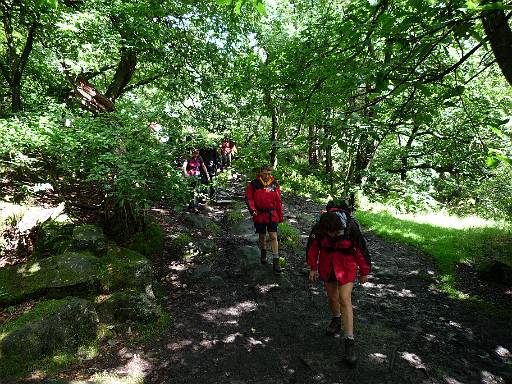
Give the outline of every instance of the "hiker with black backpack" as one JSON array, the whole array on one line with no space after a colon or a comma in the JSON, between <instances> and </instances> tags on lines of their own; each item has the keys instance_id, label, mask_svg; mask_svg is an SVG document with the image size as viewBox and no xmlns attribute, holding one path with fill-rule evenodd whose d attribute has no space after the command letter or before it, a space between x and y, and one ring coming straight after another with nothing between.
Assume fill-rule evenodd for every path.
<instances>
[{"instance_id":1,"label":"hiker with black backpack","mask_svg":"<svg viewBox=\"0 0 512 384\"><path fill-rule=\"evenodd\" d=\"M313 228L308 240L307 251L307 261L310 267L309 279L313 282L319 277L323 281L332 317L331 321L326 330L327 335L332 336L340 333L343 322L344 336L343 340L345 349L344 359L350 366L356 363L355 345L353 325L352 291L359 269L359 282L364 285L368 280L371 264L370 256L363 236L357 222L352 216L347 203L337 204L329 201L326 212L322 213L318 222Z\"/></svg>"},{"instance_id":2,"label":"hiker with black backpack","mask_svg":"<svg viewBox=\"0 0 512 384\"><path fill-rule=\"evenodd\" d=\"M280 189L279 185L271 173L272 169L270 165L266 165L261 167L256 178L247 185L245 196L247 207L252 216L256 233L260 236L258 240L260 251L260 260L262 264L267 264L267 255L265 238L267 231L271 242L271 247L273 259L273 271L277 273L282 272L279 262L277 229L279 223L283 222L283 212Z\"/></svg>"}]
</instances>

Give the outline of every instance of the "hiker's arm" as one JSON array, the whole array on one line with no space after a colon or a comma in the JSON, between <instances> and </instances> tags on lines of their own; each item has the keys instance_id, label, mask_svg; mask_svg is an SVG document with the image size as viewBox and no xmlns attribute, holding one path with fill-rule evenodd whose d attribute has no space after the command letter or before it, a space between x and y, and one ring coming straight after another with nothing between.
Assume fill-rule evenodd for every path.
<instances>
[{"instance_id":1,"label":"hiker's arm","mask_svg":"<svg viewBox=\"0 0 512 384\"><path fill-rule=\"evenodd\" d=\"M246 190L245 197L246 204L248 209L252 216L253 216L257 215L257 211L255 206L254 199L253 194L254 196L252 183L248 183Z\"/></svg>"},{"instance_id":2,"label":"hiker's arm","mask_svg":"<svg viewBox=\"0 0 512 384\"><path fill-rule=\"evenodd\" d=\"M307 262L310 267L311 270L310 275L311 277L311 272L317 272L318 270L318 256L319 250L318 243L318 239L314 238L309 239L309 247L307 247Z\"/></svg>"},{"instance_id":3,"label":"hiker's arm","mask_svg":"<svg viewBox=\"0 0 512 384\"><path fill-rule=\"evenodd\" d=\"M209 182L211 180L210 176L206 167L203 161L201 164L202 169L206 176Z\"/></svg>"},{"instance_id":4,"label":"hiker's arm","mask_svg":"<svg viewBox=\"0 0 512 384\"><path fill-rule=\"evenodd\" d=\"M186 170L188 162L189 161L185 160L182 165L183 174L186 176L187 176L187 168Z\"/></svg>"},{"instance_id":5,"label":"hiker's arm","mask_svg":"<svg viewBox=\"0 0 512 384\"><path fill-rule=\"evenodd\" d=\"M360 280L362 284L363 282L362 280L364 276L365 277L367 282L367 275L369 274L371 267L371 263L369 259L367 259L360 248L356 246L355 249L355 254L354 254L356 261L357 266L359 267L360 275Z\"/></svg>"},{"instance_id":6,"label":"hiker's arm","mask_svg":"<svg viewBox=\"0 0 512 384\"><path fill-rule=\"evenodd\" d=\"M276 210L278 217L278 222L280 223L284 221L283 213L283 209L281 195L280 187L278 184L276 187L276 193L277 199Z\"/></svg>"}]
</instances>

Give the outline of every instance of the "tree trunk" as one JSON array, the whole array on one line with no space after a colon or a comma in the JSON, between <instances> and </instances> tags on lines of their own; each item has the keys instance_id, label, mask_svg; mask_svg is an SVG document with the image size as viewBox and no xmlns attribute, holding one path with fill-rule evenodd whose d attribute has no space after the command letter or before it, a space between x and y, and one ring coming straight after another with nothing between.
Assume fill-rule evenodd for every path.
<instances>
[{"instance_id":1,"label":"tree trunk","mask_svg":"<svg viewBox=\"0 0 512 384\"><path fill-rule=\"evenodd\" d=\"M109 100L115 101L122 93L124 89L130 81L135 71L137 62L137 55L135 51L124 48L121 51L121 56L116 72L112 81L105 95Z\"/></svg>"},{"instance_id":2,"label":"tree trunk","mask_svg":"<svg viewBox=\"0 0 512 384\"><path fill-rule=\"evenodd\" d=\"M272 145L271 154L270 159L271 157L271 164L274 169L277 165L277 151L278 129L278 123L277 112L275 107L272 107L272 122L271 141Z\"/></svg>"},{"instance_id":3,"label":"tree trunk","mask_svg":"<svg viewBox=\"0 0 512 384\"><path fill-rule=\"evenodd\" d=\"M34 44L36 31L39 25L37 20L33 20L28 26L27 35L22 51L18 54L15 38L15 33L13 29L11 17L11 10L6 2L0 2L3 22L3 27L5 36L6 54L6 61L0 60L0 69L9 87L11 95L11 108L12 112L17 112L21 111L23 107L22 102L22 84L24 72Z\"/></svg>"},{"instance_id":4,"label":"tree trunk","mask_svg":"<svg viewBox=\"0 0 512 384\"><path fill-rule=\"evenodd\" d=\"M332 133L331 131L331 127L327 125L324 125L324 129L325 137L327 141L324 147L325 151L325 170L326 174L331 175L333 171L332 150L331 137Z\"/></svg>"},{"instance_id":5,"label":"tree trunk","mask_svg":"<svg viewBox=\"0 0 512 384\"><path fill-rule=\"evenodd\" d=\"M271 141L271 145L270 162L271 166L275 168L277 165L277 151L278 129L278 120L276 107L273 104L271 95L269 90L267 88L264 92L264 102L267 109L272 122L271 131L271 135L270 139Z\"/></svg>"},{"instance_id":6,"label":"tree trunk","mask_svg":"<svg viewBox=\"0 0 512 384\"><path fill-rule=\"evenodd\" d=\"M308 164L312 167L317 167L318 165L318 154L317 152L318 142L316 126L314 125L310 125L308 131Z\"/></svg>"},{"instance_id":7,"label":"tree trunk","mask_svg":"<svg viewBox=\"0 0 512 384\"><path fill-rule=\"evenodd\" d=\"M494 10L483 11L481 17L485 33L489 41L497 62L503 74L511 86L512 84L512 31L508 23L508 20L503 10L496 9ZM497 0L482 0L481 5L497 3Z\"/></svg>"}]
</instances>

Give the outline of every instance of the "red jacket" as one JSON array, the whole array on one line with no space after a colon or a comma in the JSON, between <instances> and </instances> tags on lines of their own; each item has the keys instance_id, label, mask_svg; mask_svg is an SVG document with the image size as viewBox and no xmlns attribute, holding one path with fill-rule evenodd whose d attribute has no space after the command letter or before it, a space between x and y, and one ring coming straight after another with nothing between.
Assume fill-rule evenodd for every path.
<instances>
[{"instance_id":1,"label":"red jacket","mask_svg":"<svg viewBox=\"0 0 512 384\"><path fill-rule=\"evenodd\" d=\"M268 224L270 220L277 223L283 222L283 213L280 188L276 180L271 176L272 180L266 187L259 178L248 183L245 195L246 203L250 213L257 212L257 215L253 216L253 220L255 223Z\"/></svg>"},{"instance_id":2,"label":"red jacket","mask_svg":"<svg viewBox=\"0 0 512 384\"><path fill-rule=\"evenodd\" d=\"M318 270L320 278L324 281L328 281L332 270L333 271L340 285L356 280L358 267L362 276L368 275L371 268L371 263L369 253L361 248L360 244L354 236L341 236L335 239L331 238L327 235L322 235L313 239L307 253L307 260L311 270ZM362 236L356 224L353 228L347 229L347 232L359 232L354 235Z\"/></svg>"}]
</instances>

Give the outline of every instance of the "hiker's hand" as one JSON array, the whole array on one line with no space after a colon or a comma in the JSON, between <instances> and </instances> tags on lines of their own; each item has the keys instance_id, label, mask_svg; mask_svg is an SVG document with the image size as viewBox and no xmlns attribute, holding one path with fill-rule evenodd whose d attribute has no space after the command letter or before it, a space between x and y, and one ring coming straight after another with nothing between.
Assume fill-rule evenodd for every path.
<instances>
[{"instance_id":1,"label":"hiker's hand","mask_svg":"<svg viewBox=\"0 0 512 384\"><path fill-rule=\"evenodd\" d=\"M368 281L368 276L366 275L364 276L360 276L359 279L360 283L363 284L367 283Z\"/></svg>"},{"instance_id":2,"label":"hiker's hand","mask_svg":"<svg viewBox=\"0 0 512 384\"><path fill-rule=\"evenodd\" d=\"M252 212L252 216L257 216L258 214L258 213L256 210Z\"/></svg>"},{"instance_id":3,"label":"hiker's hand","mask_svg":"<svg viewBox=\"0 0 512 384\"><path fill-rule=\"evenodd\" d=\"M318 271L315 270L311 270L309 273L309 279L311 282L315 282L317 280L318 276Z\"/></svg>"}]
</instances>

